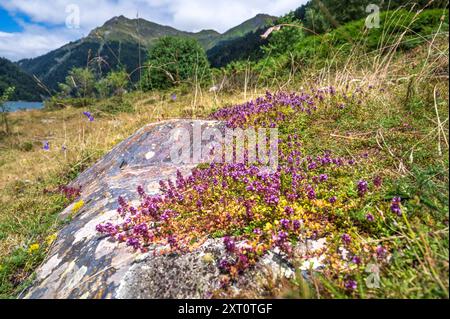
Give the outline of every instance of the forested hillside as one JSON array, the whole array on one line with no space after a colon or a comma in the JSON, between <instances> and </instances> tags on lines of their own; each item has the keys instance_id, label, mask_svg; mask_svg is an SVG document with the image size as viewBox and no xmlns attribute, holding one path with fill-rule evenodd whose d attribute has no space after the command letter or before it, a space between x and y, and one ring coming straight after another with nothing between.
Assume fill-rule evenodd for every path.
<instances>
[{"instance_id":1,"label":"forested hillside","mask_svg":"<svg viewBox=\"0 0 450 319\"><path fill-rule=\"evenodd\" d=\"M6 89L6 88L11 87L15 87L15 94L11 97L9 97L13 100L34 101L41 101L41 94L44 94L44 90L43 90L38 86L36 81L29 75L20 69L17 65L6 59L0 57L0 97Z\"/></svg>"}]
</instances>

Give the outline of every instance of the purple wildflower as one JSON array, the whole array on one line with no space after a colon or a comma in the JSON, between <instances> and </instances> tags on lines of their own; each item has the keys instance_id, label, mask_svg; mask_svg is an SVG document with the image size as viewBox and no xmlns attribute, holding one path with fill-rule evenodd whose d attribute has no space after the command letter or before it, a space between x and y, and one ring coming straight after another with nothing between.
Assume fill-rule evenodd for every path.
<instances>
[{"instance_id":1,"label":"purple wildflower","mask_svg":"<svg viewBox=\"0 0 450 319\"><path fill-rule=\"evenodd\" d=\"M382 185L382 178L380 176L376 176L373 180L373 184L374 184L376 188L380 188Z\"/></svg>"},{"instance_id":2,"label":"purple wildflower","mask_svg":"<svg viewBox=\"0 0 450 319\"><path fill-rule=\"evenodd\" d=\"M168 244L172 247L176 247L177 246L177 242L175 236L173 235L169 235L167 239Z\"/></svg>"},{"instance_id":3,"label":"purple wildflower","mask_svg":"<svg viewBox=\"0 0 450 319\"><path fill-rule=\"evenodd\" d=\"M218 266L221 271L227 272L229 270L230 266L229 262L225 259L224 259L220 260L220 261Z\"/></svg>"},{"instance_id":4,"label":"purple wildflower","mask_svg":"<svg viewBox=\"0 0 450 319\"><path fill-rule=\"evenodd\" d=\"M287 215L291 215L294 214L294 209L292 207L288 206L286 206L285 208L285 212Z\"/></svg>"},{"instance_id":5,"label":"purple wildflower","mask_svg":"<svg viewBox=\"0 0 450 319\"><path fill-rule=\"evenodd\" d=\"M286 229L289 229L290 225L290 221L286 219L281 219L280 222L281 226Z\"/></svg>"},{"instance_id":6,"label":"purple wildflower","mask_svg":"<svg viewBox=\"0 0 450 319\"><path fill-rule=\"evenodd\" d=\"M401 216L402 213L400 205L401 203L401 198L399 197L395 197L392 199L391 208L390 206L391 211L399 216Z\"/></svg>"},{"instance_id":7,"label":"purple wildflower","mask_svg":"<svg viewBox=\"0 0 450 319\"><path fill-rule=\"evenodd\" d=\"M128 208L128 204L125 199L125 197L124 199L121 195L120 197L119 195L118 202L120 206L120 207L124 208Z\"/></svg>"},{"instance_id":8,"label":"purple wildflower","mask_svg":"<svg viewBox=\"0 0 450 319\"><path fill-rule=\"evenodd\" d=\"M90 112L86 111L82 113L87 117L90 122L94 121L94 118Z\"/></svg>"},{"instance_id":9,"label":"purple wildflower","mask_svg":"<svg viewBox=\"0 0 450 319\"><path fill-rule=\"evenodd\" d=\"M259 228L255 228L253 231L253 233L257 235L261 235L262 233L261 229Z\"/></svg>"},{"instance_id":10,"label":"purple wildflower","mask_svg":"<svg viewBox=\"0 0 450 319\"><path fill-rule=\"evenodd\" d=\"M364 197L368 190L368 183L364 180L360 180L357 187L358 189L358 194L360 197Z\"/></svg>"},{"instance_id":11,"label":"purple wildflower","mask_svg":"<svg viewBox=\"0 0 450 319\"><path fill-rule=\"evenodd\" d=\"M315 170L313 169L317 168L317 163L313 161L314 162L312 162L308 165L308 169L311 170Z\"/></svg>"},{"instance_id":12,"label":"purple wildflower","mask_svg":"<svg viewBox=\"0 0 450 319\"><path fill-rule=\"evenodd\" d=\"M357 288L357 282L354 280L347 280L345 284L345 288L349 290L356 290Z\"/></svg>"},{"instance_id":13,"label":"purple wildflower","mask_svg":"<svg viewBox=\"0 0 450 319\"><path fill-rule=\"evenodd\" d=\"M236 246L234 240L230 238L232 237L226 236L223 240L227 251L230 252L234 252L236 248Z\"/></svg>"},{"instance_id":14,"label":"purple wildflower","mask_svg":"<svg viewBox=\"0 0 450 319\"><path fill-rule=\"evenodd\" d=\"M370 213L369 212L366 216L366 220L370 222L373 222L374 220L374 216Z\"/></svg>"},{"instance_id":15,"label":"purple wildflower","mask_svg":"<svg viewBox=\"0 0 450 319\"><path fill-rule=\"evenodd\" d=\"M384 258L386 256L387 250L382 246L378 246L376 250L377 257L380 259Z\"/></svg>"},{"instance_id":16,"label":"purple wildflower","mask_svg":"<svg viewBox=\"0 0 450 319\"><path fill-rule=\"evenodd\" d=\"M307 190L307 195L310 200L312 200L316 198L316 194L314 188L310 186L309 186Z\"/></svg>"},{"instance_id":17,"label":"purple wildflower","mask_svg":"<svg viewBox=\"0 0 450 319\"><path fill-rule=\"evenodd\" d=\"M351 240L351 237L347 234L343 234L341 238L342 238L342 240L346 245L350 244Z\"/></svg>"},{"instance_id":18,"label":"purple wildflower","mask_svg":"<svg viewBox=\"0 0 450 319\"><path fill-rule=\"evenodd\" d=\"M283 231L279 231L277 236L276 239L278 245L283 245L286 241L288 237L288 234L287 233Z\"/></svg>"},{"instance_id":19,"label":"purple wildflower","mask_svg":"<svg viewBox=\"0 0 450 319\"><path fill-rule=\"evenodd\" d=\"M145 195L145 191L143 187L144 186L138 186L137 189L138 194L142 197Z\"/></svg>"},{"instance_id":20,"label":"purple wildflower","mask_svg":"<svg viewBox=\"0 0 450 319\"><path fill-rule=\"evenodd\" d=\"M140 244L138 239L133 237L129 237L131 238L128 238L126 242L127 246L131 246L132 247L136 250L140 248Z\"/></svg>"}]
</instances>

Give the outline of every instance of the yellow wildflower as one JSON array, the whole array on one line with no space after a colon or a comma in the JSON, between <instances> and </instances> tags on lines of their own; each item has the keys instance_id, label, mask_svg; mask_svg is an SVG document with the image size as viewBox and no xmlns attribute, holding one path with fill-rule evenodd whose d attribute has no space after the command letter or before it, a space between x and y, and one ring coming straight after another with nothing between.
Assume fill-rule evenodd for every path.
<instances>
[{"instance_id":1,"label":"yellow wildflower","mask_svg":"<svg viewBox=\"0 0 450 319\"><path fill-rule=\"evenodd\" d=\"M268 222L268 224L267 222L264 228L265 231L269 231L273 228L272 224Z\"/></svg>"},{"instance_id":2,"label":"yellow wildflower","mask_svg":"<svg viewBox=\"0 0 450 319\"><path fill-rule=\"evenodd\" d=\"M38 243L37 243L30 245L28 249L28 253L32 254L33 253L38 250L39 250L40 246Z\"/></svg>"},{"instance_id":3,"label":"yellow wildflower","mask_svg":"<svg viewBox=\"0 0 450 319\"><path fill-rule=\"evenodd\" d=\"M46 237L46 241L47 245L51 245L56 239L57 237L57 233L55 233Z\"/></svg>"},{"instance_id":4,"label":"yellow wildflower","mask_svg":"<svg viewBox=\"0 0 450 319\"><path fill-rule=\"evenodd\" d=\"M85 201L81 200L77 202L73 205L72 211L75 215L84 205L84 202Z\"/></svg>"}]
</instances>

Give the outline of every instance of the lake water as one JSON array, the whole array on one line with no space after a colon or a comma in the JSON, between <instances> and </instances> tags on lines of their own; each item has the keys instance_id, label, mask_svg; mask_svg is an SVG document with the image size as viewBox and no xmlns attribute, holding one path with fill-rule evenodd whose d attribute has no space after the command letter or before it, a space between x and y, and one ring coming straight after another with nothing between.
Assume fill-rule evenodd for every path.
<instances>
[{"instance_id":1,"label":"lake water","mask_svg":"<svg viewBox=\"0 0 450 319\"><path fill-rule=\"evenodd\" d=\"M5 102L7 109L11 112L20 111L18 110L38 109L42 109L44 106L43 102L33 102L15 101Z\"/></svg>"}]
</instances>

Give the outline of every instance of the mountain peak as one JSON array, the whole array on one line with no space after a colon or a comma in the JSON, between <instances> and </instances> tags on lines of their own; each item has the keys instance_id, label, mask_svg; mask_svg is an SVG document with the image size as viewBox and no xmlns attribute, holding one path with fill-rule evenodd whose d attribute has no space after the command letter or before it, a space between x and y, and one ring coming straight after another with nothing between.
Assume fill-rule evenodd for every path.
<instances>
[{"instance_id":1,"label":"mountain peak","mask_svg":"<svg viewBox=\"0 0 450 319\"><path fill-rule=\"evenodd\" d=\"M131 20L132 19L129 19L123 15L119 15L121 16L116 16L106 21L103 25L103 26L112 25L123 22L127 22Z\"/></svg>"}]
</instances>

